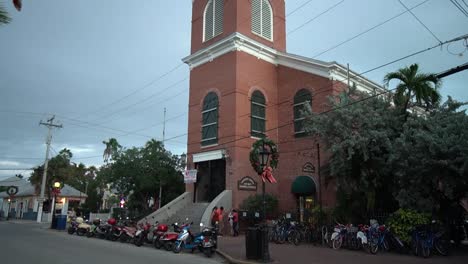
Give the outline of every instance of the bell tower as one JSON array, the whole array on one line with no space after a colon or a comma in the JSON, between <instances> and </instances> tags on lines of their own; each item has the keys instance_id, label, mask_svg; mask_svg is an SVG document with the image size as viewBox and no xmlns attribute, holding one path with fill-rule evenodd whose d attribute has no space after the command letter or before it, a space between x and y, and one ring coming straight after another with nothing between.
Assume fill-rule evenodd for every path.
<instances>
[{"instance_id":1,"label":"bell tower","mask_svg":"<svg viewBox=\"0 0 468 264\"><path fill-rule=\"evenodd\" d=\"M201 49L205 48L230 35L237 32L265 45L279 51L285 52L286 48L285 29L285 4L284 0L193 0L192 15L192 31L191 52L192 54Z\"/></svg>"}]
</instances>

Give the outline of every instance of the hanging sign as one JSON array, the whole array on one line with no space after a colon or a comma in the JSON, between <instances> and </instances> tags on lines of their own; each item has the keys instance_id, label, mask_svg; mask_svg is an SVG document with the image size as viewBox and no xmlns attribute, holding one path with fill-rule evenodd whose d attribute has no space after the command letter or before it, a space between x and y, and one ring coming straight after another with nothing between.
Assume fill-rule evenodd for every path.
<instances>
[{"instance_id":1,"label":"hanging sign","mask_svg":"<svg viewBox=\"0 0 468 264\"><path fill-rule=\"evenodd\" d=\"M241 190L252 191L256 191L257 189L257 184L253 178L248 176L246 176L241 179L241 180L238 181L238 189Z\"/></svg>"},{"instance_id":2,"label":"hanging sign","mask_svg":"<svg viewBox=\"0 0 468 264\"><path fill-rule=\"evenodd\" d=\"M195 183L197 178L197 170L186 170L184 174L184 183Z\"/></svg>"}]
</instances>

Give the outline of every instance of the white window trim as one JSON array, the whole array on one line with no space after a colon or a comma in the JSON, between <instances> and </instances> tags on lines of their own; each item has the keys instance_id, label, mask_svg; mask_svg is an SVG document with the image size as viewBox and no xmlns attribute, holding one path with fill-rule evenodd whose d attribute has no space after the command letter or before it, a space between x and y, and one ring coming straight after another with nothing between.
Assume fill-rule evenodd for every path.
<instances>
[{"instance_id":1,"label":"white window trim","mask_svg":"<svg viewBox=\"0 0 468 264\"><path fill-rule=\"evenodd\" d=\"M261 1L260 8L260 28L261 34L259 34L253 31L251 27L251 32L255 35L256 35L270 41L273 41L274 39L274 29L273 24L274 26L273 15L273 10L271 5L269 1L268 0L259 0ZM271 32L271 38L268 38L263 35L263 2L266 1L268 4L270 11L270 16L271 22L270 26ZM251 19L251 24L252 22L252 17Z\"/></svg>"}]
</instances>

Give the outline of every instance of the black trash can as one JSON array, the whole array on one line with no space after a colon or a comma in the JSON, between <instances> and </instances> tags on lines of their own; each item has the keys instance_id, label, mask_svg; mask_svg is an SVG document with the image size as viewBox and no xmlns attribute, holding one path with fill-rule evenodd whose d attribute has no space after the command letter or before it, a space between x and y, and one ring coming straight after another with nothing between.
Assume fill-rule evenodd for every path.
<instances>
[{"instance_id":1,"label":"black trash can","mask_svg":"<svg viewBox=\"0 0 468 264\"><path fill-rule=\"evenodd\" d=\"M246 237L246 258L256 260L261 258L261 249L260 245L261 245L259 240L261 240L261 231L259 227L249 227L247 228Z\"/></svg>"}]
</instances>

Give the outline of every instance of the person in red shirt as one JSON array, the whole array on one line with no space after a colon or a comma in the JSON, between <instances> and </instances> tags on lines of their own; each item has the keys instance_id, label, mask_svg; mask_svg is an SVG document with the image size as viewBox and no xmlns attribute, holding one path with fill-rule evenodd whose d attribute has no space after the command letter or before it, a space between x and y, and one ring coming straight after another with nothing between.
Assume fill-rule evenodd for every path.
<instances>
[{"instance_id":1,"label":"person in red shirt","mask_svg":"<svg viewBox=\"0 0 468 264\"><path fill-rule=\"evenodd\" d=\"M218 213L219 229L219 235L221 235L222 236L224 232L224 219L223 221L224 207L222 206L218 209Z\"/></svg>"},{"instance_id":2,"label":"person in red shirt","mask_svg":"<svg viewBox=\"0 0 468 264\"><path fill-rule=\"evenodd\" d=\"M212 211L211 216L211 226L213 227L217 227L219 220L219 212L217 207L215 206Z\"/></svg>"},{"instance_id":3,"label":"person in red shirt","mask_svg":"<svg viewBox=\"0 0 468 264\"><path fill-rule=\"evenodd\" d=\"M233 209L232 218L233 226L233 230L234 236L238 236L239 234L239 218L237 210Z\"/></svg>"}]
</instances>

